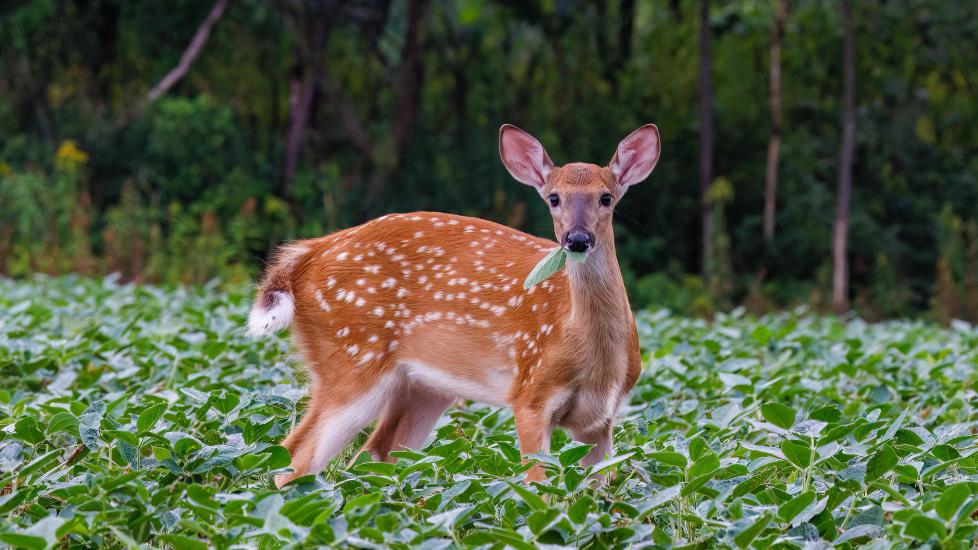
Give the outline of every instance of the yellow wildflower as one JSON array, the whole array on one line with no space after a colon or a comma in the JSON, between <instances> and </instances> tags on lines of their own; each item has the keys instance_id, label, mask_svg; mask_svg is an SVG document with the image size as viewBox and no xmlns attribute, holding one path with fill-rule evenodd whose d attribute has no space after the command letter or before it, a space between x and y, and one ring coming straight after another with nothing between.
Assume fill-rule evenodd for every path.
<instances>
[{"instance_id":1,"label":"yellow wildflower","mask_svg":"<svg viewBox=\"0 0 978 550\"><path fill-rule=\"evenodd\" d=\"M72 140L65 140L59 147L56 153L56 166L60 169L67 169L72 170L76 169L88 161L88 154L77 147L76 143Z\"/></svg>"}]
</instances>

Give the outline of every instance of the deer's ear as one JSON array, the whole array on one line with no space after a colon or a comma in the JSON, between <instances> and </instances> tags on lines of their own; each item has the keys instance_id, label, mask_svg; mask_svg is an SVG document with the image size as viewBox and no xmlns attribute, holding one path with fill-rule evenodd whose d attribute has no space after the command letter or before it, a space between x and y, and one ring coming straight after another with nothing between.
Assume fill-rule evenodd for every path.
<instances>
[{"instance_id":1,"label":"deer's ear","mask_svg":"<svg viewBox=\"0 0 978 550\"><path fill-rule=\"evenodd\" d=\"M499 146L501 160L512 177L522 183L533 186L540 190L545 185L547 176L554 166L552 161L539 141L528 133L512 125L504 124L500 129Z\"/></svg>"},{"instance_id":2,"label":"deer's ear","mask_svg":"<svg viewBox=\"0 0 978 550\"><path fill-rule=\"evenodd\" d=\"M614 155L609 164L610 169L619 184L624 188L639 183L647 178L657 163L660 153L660 141L657 127L653 124L648 124L635 130L620 142Z\"/></svg>"}]
</instances>

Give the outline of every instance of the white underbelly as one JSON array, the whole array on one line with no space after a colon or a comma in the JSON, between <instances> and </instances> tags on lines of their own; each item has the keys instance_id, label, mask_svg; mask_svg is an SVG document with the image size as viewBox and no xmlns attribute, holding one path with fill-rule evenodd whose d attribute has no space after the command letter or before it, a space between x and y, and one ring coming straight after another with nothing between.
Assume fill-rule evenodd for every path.
<instances>
[{"instance_id":1,"label":"white underbelly","mask_svg":"<svg viewBox=\"0 0 978 550\"><path fill-rule=\"evenodd\" d=\"M479 379L459 376L433 366L417 361L401 361L400 365L404 373L411 381L449 396L458 397L500 406L507 405L507 399L513 379L512 371L504 368L488 369L481 372Z\"/></svg>"}]
</instances>

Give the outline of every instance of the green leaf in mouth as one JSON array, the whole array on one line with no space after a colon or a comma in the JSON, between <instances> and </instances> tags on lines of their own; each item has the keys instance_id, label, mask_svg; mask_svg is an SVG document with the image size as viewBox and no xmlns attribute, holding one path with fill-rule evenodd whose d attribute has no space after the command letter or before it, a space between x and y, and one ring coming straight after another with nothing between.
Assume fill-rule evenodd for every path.
<instances>
[{"instance_id":1,"label":"green leaf in mouth","mask_svg":"<svg viewBox=\"0 0 978 550\"><path fill-rule=\"evenodd\" d=\"M571 260L577 262L583 262L587 257L587 252L579 252L565 251L566 257Z\"/></svg>"},{"instance_id":2,"label":"green leaf in mouth","mask_svg":"<svg viewBox=\"0 0 978 550\"><path fill-rule=\"evenodd\" d=\"M558 246L548 253L532 270L525 280L523 285L524 289L528 289L550 277L564 266L567 253L563 248Z\"/></svg>"}]
</instances>

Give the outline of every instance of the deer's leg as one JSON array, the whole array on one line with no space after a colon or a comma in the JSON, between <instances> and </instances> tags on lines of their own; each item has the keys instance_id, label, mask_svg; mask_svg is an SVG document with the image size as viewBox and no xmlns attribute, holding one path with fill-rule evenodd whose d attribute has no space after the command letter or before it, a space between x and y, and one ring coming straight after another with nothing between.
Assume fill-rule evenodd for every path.
<instances>
[{"instance_id":1,"label":"deer's leg","mask_svg":"<svg viewBox=\"0 0 978 550\"><path fill-rule=\"evenodd\" d=\"M525 456L536 453L548 453L553 429L553 421L549 414L546 414L542 407L535 407L529 405L514 407L514 413L521 454ZM544 469L537 463L527 471L524 481L528 483L535 481L543 481L546 477Z\"/></svg>"},{"instance_id":2,"label":"deer's leg","mask_svg":"<svg viewBox=\"0 0 978 550\"><path fill-rule=\"evenodd\" d=\"M454 399L412 383L407 389L390 402L382 415L378 425L362 449L369 452L375 461L390 461L389 452L406 448L417 449L422 445L436 422L453 401Z\"/></svg>"},{"instance_id":3,"label":"deer's leg","mask_svg":"<svg viewBox=\"0 0 978 550\"><path fill-rule=\"evenodd\" d=\"M398 423L405 412L406 404L400 395L390 400L381 415L377 425L357 455L365 451L371 455L372 460L379 462L388 461L388 454L391 449L392 442L397 430Z\"/></svg>"},{"instance_id":4,"label":"deer's leg","mask_svg":"<svg viewBox=\"0 0 978 550\"><path fill-rule=\"evenodd\" d=\"M609 421L598 426L584 430L578 429L571 429L574 440L578 441L582 443L594 445L588 454L581 460L580 464L585 467L593 465L610 455L612 448L612 423L609 419Z\"/></svg>"},{"instance_id":5,"label":"deer's leg","mask_svg":"<svg viewBox=\"0 0 978 550\"><path fill-rule=\"evenodd\" d=\"M581 466L586 467L596 464L612 454L612 421L608 420L607 422L592 428L584 429L571 429L574 440L584 443L594 445L590 451L580 462ZM600 485L606 481L606 474L598 474L595 477Z\"/></svg>"},{"instance_id":6,"label":"deer's leg","mask_svg":"<svg viewBox=\"0 0 978 550\"><path fill-rule=\"evenodd\" d=\"M320 387L313 389L310 407L300 423L286 439L283 444L289 451L292 457L291 467L293 472L276 476L275 483L280 488L296 478L320 471L347 446L354 436L376 417L387 398L390 388L389 381L380 379L354 395L350 396L349 385L344 385L342 392L336 387L330 391Z\"/></svg>"}]
</instances>

